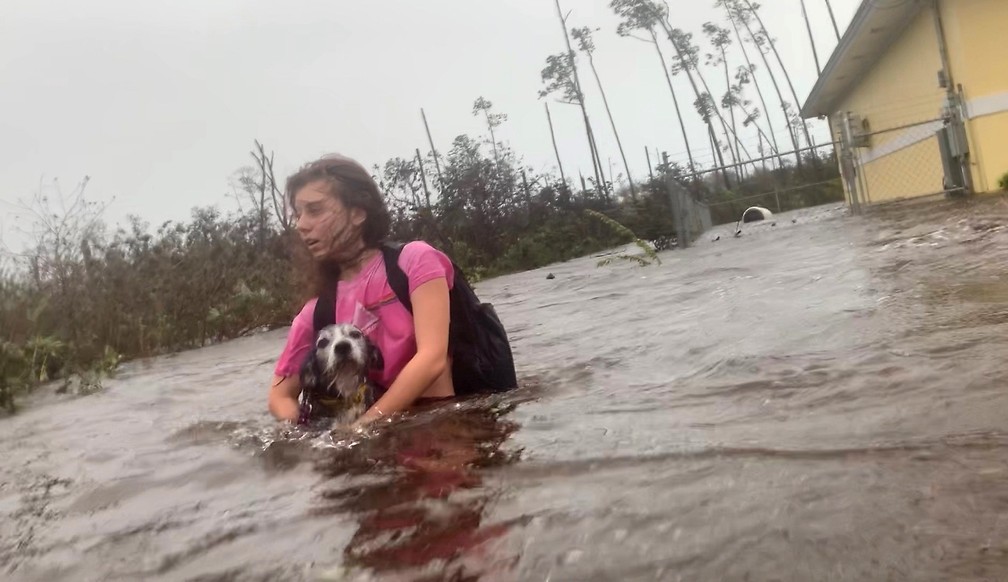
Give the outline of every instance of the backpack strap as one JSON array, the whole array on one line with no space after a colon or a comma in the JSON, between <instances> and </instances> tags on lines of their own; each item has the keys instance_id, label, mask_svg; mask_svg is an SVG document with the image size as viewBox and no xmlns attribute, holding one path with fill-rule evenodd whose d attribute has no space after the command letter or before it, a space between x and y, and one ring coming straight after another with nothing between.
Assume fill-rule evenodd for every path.
<instances>
[{"instance_id":1,"label":"backpack strap","mask_svg":"<svg viewBox=\"0 0 1008 582\"><path fill-rule=\"evenodd\" d=\"M387 278L390 286L398 299L412 314L412 306L409 294L409 285L408 278L404 271L399 267L398 262L404 243L394 242L387 242L382 244L380 249L383 255ZM313 314L313 326L316 334L323 328L336 322L335 317L336 289L335 284L329 284L322 290L317 299Z\"/></svg>"},{"instance_id":2,"label":"backpack strap","mask_svg":"<svg viewBox=\"0 0 1008 582\"><path fill-rule=\"evenodd\" d=\"M335 313L336 289L334 285L332 286L327 285L322 291L317 299L313 314L313 324L315 335L325 327L335 323Z\"/></svg>"},{"instance_id":3,"label":"backpack strap","mask_svg":"<svg viewBox=\"0 0 1008 582\"><path fill-rule=\"evenodd\" d=\"M409 284L408 277L399 265L398 260L405 244L401 243L384 242L381 247L385 266L386 276L389 284L400 303L412 314L412 305L409 293Z\"/></svg>"}]
</instances>

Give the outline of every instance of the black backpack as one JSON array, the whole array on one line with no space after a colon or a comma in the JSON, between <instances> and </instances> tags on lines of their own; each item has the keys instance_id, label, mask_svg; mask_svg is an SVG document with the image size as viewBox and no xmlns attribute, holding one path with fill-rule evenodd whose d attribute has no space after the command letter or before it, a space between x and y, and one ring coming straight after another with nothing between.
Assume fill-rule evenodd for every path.
<instances>
[{"instance_id":1,"label":"black backpack","mask_svg":"<svg viewBox=\"0 0 1008 582\"><path fill-rule=\"evenodd\" d=\"M449 355L452 359L453 382L456 394L461 396L479 393L507 391L518 386L511 349L506 332L492 305L479 300L459 267L453 261L454 283L450 291ZM389 285L402 305L412 314L408 277L397 263L404 243L383 243L381 247ZM335 322L335 288L328 288L319 296L313 316L314 333Z\"/></svg>"}]
</instances>

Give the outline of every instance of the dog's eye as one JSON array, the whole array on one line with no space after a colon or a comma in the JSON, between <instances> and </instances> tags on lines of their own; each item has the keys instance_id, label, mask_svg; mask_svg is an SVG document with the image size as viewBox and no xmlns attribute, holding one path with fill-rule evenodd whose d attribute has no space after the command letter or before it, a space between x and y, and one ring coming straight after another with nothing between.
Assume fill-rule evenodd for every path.
<instances>
[{"instance_id":1,"label":"dog's eye","mask_svg":"<svg viewBox=\"0 0 1008 582\"><path fill-rule=\"evenodd\" d=\"M321 349L324 348L330 344L330 340L327 338L322 338L318 340L317 344L317 348Z\"/></svg>"},{"instance_id":2,"label":"dog's eye","mask_svg":"<svg viewBox=\"0 0 1008 582\"><path fill-rule=\"evenodd\" d=\"M356 330L352 330L348 334L350 338L355 339L359 339L363 336L361 332Z\"/></svg>"}]
</instances>

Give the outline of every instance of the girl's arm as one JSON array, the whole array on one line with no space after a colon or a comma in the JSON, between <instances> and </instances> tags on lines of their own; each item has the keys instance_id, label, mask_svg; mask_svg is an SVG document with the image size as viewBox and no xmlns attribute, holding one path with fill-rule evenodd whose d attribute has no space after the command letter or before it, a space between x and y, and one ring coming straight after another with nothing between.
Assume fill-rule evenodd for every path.
<instances>
[{"instance_id":1,"label":"girl's arm","mask_svg":"<svg viewBox=\"0 0 1008 582\"><path fill-rule=\"evenodd\" d=\"M448 284L446 278L440 277L429 281L415 288L410 297L412 303L417 351L382 397L358 420L357 424L362 424L405 409L426 392L429 387L448 369L448 344L450 313Z\"/></svg>"},{"instance_id":2,"label":"girl's arm","mask_svg":"<svg viewBox=\"0 0 1008 582\"><path fill-rule=\"evenodd\" d=\"M297 423L299 415L299 404L298 400L301 391L300 380L296 374L291 376L274 376L270 387L268 399L268 408L275 418Z\"/></svg>"}]
</instances>

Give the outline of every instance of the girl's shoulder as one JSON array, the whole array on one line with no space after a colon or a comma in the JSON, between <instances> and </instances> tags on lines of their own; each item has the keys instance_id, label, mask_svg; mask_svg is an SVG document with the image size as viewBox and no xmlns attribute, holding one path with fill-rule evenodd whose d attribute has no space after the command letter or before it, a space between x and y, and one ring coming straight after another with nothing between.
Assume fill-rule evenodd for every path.
<instances>
[{"instance_id":1,"label":"girl's shoulder","mask_svg":"<svg viewBox=\"0 0 1008 582\"><path fill-rule=\"evenodd\" d=\"M427 242L422 240L414 240L404 244L400 256L401 261L406 258L433 256L441 257L448 259L447 255Z\"/></svg>"},{"instance_id":2,"label":"girl's shoulder","mask_svg":"<svg viewBox=\"0 0 1008 582\"><path fill-rule=\"evenodd\" d=\"M406 274L410 281L410 292L420 285L434 278L443 277L448 280L449 286L453 286L454 276L454 268L451 260L446 254L424 241L417 240L405 243L399 256L398 265Z\"/></svg>"}]
</instances>

